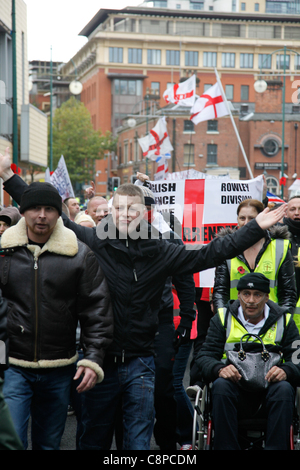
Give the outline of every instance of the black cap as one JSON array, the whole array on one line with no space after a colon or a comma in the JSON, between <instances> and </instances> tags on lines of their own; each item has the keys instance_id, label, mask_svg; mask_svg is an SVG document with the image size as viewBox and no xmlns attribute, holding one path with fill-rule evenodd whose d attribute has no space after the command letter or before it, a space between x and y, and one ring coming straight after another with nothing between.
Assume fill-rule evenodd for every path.
<instances>
[{"instance_id":1,"label":"black cap","mask_svg":"<svg viewBox=\"0 0 300 470\"><path fill-rule=\"evenodd\" d=\"M59 193L55 187L51 183L34 182L25 190L21 198L20 211L21 214L32 207L39 205L46 206L50 206L56 208L60 216L62 212L62 199Z\"/></svg>"},{"instance_id":2,"label":"black cap","mask_svg":"<svg viewBox=\"0 0 300 470\"><path fill-rule=\"evenodd\" d=\"M245 289L256 290L266 293L270 293L270 281L263 274L259 273L249 273L245 275L239 280L239 281L237 285L237 290L240 291Z\"/></svg>"}]
</instances>

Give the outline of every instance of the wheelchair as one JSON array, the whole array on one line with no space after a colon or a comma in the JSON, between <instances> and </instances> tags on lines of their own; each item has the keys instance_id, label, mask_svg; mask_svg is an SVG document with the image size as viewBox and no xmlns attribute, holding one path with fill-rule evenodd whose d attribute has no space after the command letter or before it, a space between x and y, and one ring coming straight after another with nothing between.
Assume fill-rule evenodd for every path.
<instances>
[{"instance_id":1,"label":"wheelchair","mask_svg":"<svg viewBox=\"0 0 300 470\"><path fill-rule=\"evenodd\" d=\"M203 389L199 389L196 395L194 405L193 429L192 436L192 450L213 450L213 441L214 433L213 424L211 416L212 405L211 400L211 384L206 384ZM242 450L263 450L265 443L265 439L267 424L267 419L252 418L254 419L244 419L239 421L239 442ZM300 397L300 388L296 388L295 403L293 421L290 428L290 450L295 450L296 445L300 443L299 436Z\"/></svg>"}]
</instances>

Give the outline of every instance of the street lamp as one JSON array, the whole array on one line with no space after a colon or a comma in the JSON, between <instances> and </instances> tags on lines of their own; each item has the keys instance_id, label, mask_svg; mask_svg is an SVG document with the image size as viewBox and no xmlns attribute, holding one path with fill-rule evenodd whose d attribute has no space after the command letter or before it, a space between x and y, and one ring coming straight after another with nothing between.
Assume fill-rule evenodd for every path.
<instances>
[{"instance_id":1,"label":"street lamp","mask_svg":"<svg viewBox=\"0 0 300 470\"><path fill-rule=\"evenodd\" d=\"M260 70L260 78L254 84L254 88L256 92L261 93L265 92L268 86L265 80L261 79L262 73L262 69L264 65L268 58L274 54L282 51L284 52L283 63L283 77L282 100L282 141L281 164L281 177L285 176L284 175L284 157L285 135L285 94L286 80L285 82L286 76L286 62L287 52L291 52L299 56L297 52L287 48L285 45L283 49L276 50L266 56L261 65ZM283 199L284 190L284 186L285 185L281 184L281 196ZM279 65L280 68L280 62Z\"/></svg>"}]
</instances>

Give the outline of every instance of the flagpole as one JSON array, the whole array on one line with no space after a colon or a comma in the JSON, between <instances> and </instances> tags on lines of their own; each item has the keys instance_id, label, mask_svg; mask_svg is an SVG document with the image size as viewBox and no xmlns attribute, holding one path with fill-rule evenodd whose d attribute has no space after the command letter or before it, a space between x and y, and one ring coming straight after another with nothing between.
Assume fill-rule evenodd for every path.
<instances>
[{"instance_id":1,"label":"flagpole","mask_svg":"<svg viewBox=\"0 0 300 470\"><path fill-rule=\"evenodd\" d=\"M224 101L229 115L234 129L236 134L237 139L239 144L249 173L251 178L253 179L253 174L247 157L241 140L235 123L225 94L223 88L222 84L221 82L216 68L214 68L217 81L221 91L222 95Z\"/></svg>"}]
</instances>

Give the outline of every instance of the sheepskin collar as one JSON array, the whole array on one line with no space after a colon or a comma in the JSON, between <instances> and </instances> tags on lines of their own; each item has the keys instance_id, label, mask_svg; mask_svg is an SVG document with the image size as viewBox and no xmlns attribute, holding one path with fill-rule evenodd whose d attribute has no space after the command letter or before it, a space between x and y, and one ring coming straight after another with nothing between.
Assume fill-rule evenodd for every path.
<instances>
[{"instance_id":1,"label":"sheepskin collar","mask_svg":"<svg viewBox=\"0 0 300 470\"><path fill-rule=\"evenodd\" d=\"M70 256L75 256L78 252L78 244L76 236L73 232L65 227L61 217L59 218L55 227L49 239L41 249L38 245L29 245L27 234L25 218L23 216L16 226L11 227L4 232L1 238L1 248L9 248L17 246L22 246L26 245L29 250L33 252L34 256L37 257L43 252L48 251L59 255Z\"/></svg>"}]
</instances>

